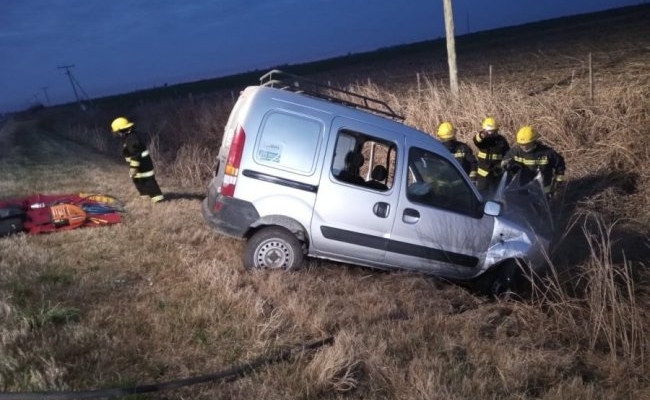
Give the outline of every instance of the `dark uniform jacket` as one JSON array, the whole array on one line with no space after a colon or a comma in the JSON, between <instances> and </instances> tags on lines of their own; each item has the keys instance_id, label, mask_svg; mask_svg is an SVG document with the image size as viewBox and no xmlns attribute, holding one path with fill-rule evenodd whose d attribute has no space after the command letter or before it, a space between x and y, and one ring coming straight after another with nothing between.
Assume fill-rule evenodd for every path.
<instances>
[{"instance_id":1,"label":"dark uniform jacket","mask_svg":"<svg viewBox=\"0 0 650 400\"><path fill-rule=\"evenodd\" d=\"M504 155L511 149L507 141L504 137L497 133L482 138L479 133L474 137L473 141L475 145L479 150L477 157L478 163L477 174L481 177L486 177L492 173L494 175L495 170L499 168Z\"/></svg>"},{"instance_id":2,"label":"dark uniform jacket","mask_svg":"<svg viewBox=\"0 0 650 400\"><path fill-rule=\"evenodd\" d=\"M154 166L148 150L144 144L144 143L135 132L130 132L124 137L122 153L130 167L136 169L137 172L133 178L142 178L154 176Z\"/></svg>"},{"instance_id":3,"label":"dark uniform jacket","mask_svg":"<svg viewBox=\"0 0 650 400\"><path fill-rule=\"evenodd\" d=\"M535 148L528 152L523 151L520 146L515 146L508 152L504 158L504 163L516 166L520 171L522 184L534 179L538 170L542 173L544 189L545 193L550 193L552 188L553 181L560 182L564 181L565 165L564 158L552 148L541 143L537 143Z\"/></svg>"},{"instance_id":4,"label":"dark uniform jacket","mask_svg":"<svg viewBox=\"0 0 650 400\"><path fill-rule=\"evenodd\" d=\"M477 161L470 147L464 143L453 139L442 142L452 154L456 160L460 163L465 172L468 174L471 179L475 179L477 171Z\"/></svg>"}]
</instances>

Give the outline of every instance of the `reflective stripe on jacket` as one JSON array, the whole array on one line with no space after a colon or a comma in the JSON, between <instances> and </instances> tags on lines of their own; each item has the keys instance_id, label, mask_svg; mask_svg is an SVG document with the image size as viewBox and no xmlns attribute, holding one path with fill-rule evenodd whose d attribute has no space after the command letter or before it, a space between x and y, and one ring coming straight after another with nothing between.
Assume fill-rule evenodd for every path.
<instances>
[{"instance_id":1,"label":"reflective stripe on jacket","mask_svg":"<svg viewBox=\"0 0 650 400\"><path fill-rule=\"evenodd\" d=\"M140 173L135 173L137 174L133 177L136 178L141 178L150 177L154 176L154 172L152 169L151 171Z\"/></svg>"},{"instance_id":2,"label":"reflective stripe on jacket","mask_svg":"<svg viewBox=\"0 0 650 400\"><path fill-rule=\"evenodd\" d=\"M535 147L528 152L523 151L520 146L515 146L508 152L504 158L505 161L509 160L513 160L515 164L521 166L521 178L522 182L526 182L534 178L537 172L540 171L542 175L544 188L547 193L550 192L553 182L554 181L560 182L564 180L565 168L565 163L564 158L560 154L550 147L541 143L537 143Z\"/></svg>"},{"instance_id":3,"label":"reflective stripe on jacket","mask_svg":"<svg viewBox=\"0 0 650 400\"><path fill-rule=\"evenodd\" d=\"M479 176L485 177L496 169L500 167L500 163L503 157L510 149L510 147L506 139L501 135L497 133L482 138L479 133L474 137L473 141L475 145L479 150L477 159L478 165L478 169L477 171Z\"/></svg>"},{"instance_id":4,"label":"reflective stripe on jacket","mask_svg":"<svg viewBox=\"0 0 650 400\"><path fill-rule=\"evenodd\" d=\"M456 140L448 140L443 143L452 154L454 158L458 161L464 170L469 176L471 178L475 178L476 174L477 165L477 161L470 147L464 143Z\"/></svg>"},{"instance_id":5,"label":"reflective stripe on jacket","mask_svg":"<svg viewBox=\"0 0 650 400\"><path fill-rule=\"evenodd\" d=\"M124 139L122 150L123 155L130 168L134 168L138 171L135 176L137 178L149 177L154 175L154 167L148 150L143 142L136 133L132 131L125 136Z\"/></svg>"}]
</instances>

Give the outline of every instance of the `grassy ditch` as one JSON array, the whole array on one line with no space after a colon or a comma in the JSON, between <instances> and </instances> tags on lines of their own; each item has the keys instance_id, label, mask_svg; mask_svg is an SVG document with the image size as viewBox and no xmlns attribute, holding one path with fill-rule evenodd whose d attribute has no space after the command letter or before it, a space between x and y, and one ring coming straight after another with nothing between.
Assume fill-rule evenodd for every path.
<instances>
[{"instance_id":1,"label":"grassy ditch","mask_svg":"<svg viewBox=\"0 0 650 400\"><path fill-rule=\"evenodd\" d=\"M199 208L233 99L229 90L204 97L144 102L128 108L95 109L81 115L74 110L43 111L40 124L5 124L0 141L11 145L0 160L3 196L90 191L112 194L125 202L124 224L31 237L22 235L0 239L0 389L9 391L85 389L169 380L222 370L281 347L333 335L334 345L260 370L236 382L200 385L152 396L166 398L199 398L440 399L491 398L598 399L650 397L648 332L650 303L648 274L650 209L650 108L650 57L647 51L621 53L619 49L646 48L649 36L636 26L626 35L613 35L610 41L566 40L539 44L544 51L499 47L492 62L501 72L491 88L483 73L461 73L461 98L451 97L440 74L405 65L425 65L421 54L380 64L321 72L335 84L368 96L386 99L407 117L406 123L433 134L441 121L451 120L459 129L459 137L469 143L484 116L495 116L511 143L519 126L535 124L546 141L566 156L568 179L557 218L561 230L549 256L555 273L537 287L530 301L491 301L436 279L408 273L388 273L312 259L303 270L287 273L245 271L240 262L241 242L212 234L200 218ZM113 117L128 114L149 137L162 188L175 200L154 206L138 198L108 128ZM590 95L588 75L579 72L582 62L563 68L569 56L583 61L590 50L597 48L594 98ZM460 62L475 66L486 61L486 53L466 53Z\"/></svg>"}]
</instances>

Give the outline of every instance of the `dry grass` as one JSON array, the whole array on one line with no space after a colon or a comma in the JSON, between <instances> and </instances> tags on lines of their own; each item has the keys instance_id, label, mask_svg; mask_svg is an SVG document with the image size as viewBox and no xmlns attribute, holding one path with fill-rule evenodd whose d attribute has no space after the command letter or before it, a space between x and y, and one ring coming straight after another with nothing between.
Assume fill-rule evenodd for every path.
<instances>
[{"instance_id":1,"label":"dry grass","mask_svg":"<svg viewBox=\"0 0 650 400\"><path fill-rule=\"evenodd\" d=\"M494 62L500 74L491 94L483 73L461 73L461 98L452 99L439 72L432 74L417 57L387 63L324 73L338 85L387 100L406 115L406 123L432 133L443 120L452 120L460 129L460 137L468 142L486 114L496 117L510 141L520 125L534 123L547 141L566 156L569 180L558 216L560 233L550 255L554 273L538 286L532 301L488 301L459 287L411 273L389 273L313 260L303 270L287 273L245 271L239 260L242 243L212 234L201 219L199 208L232 101L229 93L210 97L140 105L132 110L100 110L89 116L65 115L66 125L48 125L71 142L28 123L6 125L0 134L0 151L10 144L12 151L2 151L0 188L4 198L39 193L103 192L116 196L127 204L123 225L38 236L17 236L0 239L0 388L10 391L84 389L168 380L221 370L287 345L333 335L335 344L262 369L236 382L200 385L151 396L165 398L465 399L469 398L548 399L650 398L648 320L649 190L650 62L647 51L621 56L617 49L649 45L639 26L598 44L596 97L590 100L586 75L574 67L550 68L567 60L568 49L560 46L514 52L502 49ZM116 113L127 113L149 137L162 188L174 200L154 206L138 198L107 127ZM576 60L591 49L585 35L580 43L560 42L575 49ZM477 53L475 62L461 52L461 63L474 64L485 61L485 55ZM538 63L520 68L534 53ZM419 93L414 73L422 73Z\"/></svg>"}]
</instances>

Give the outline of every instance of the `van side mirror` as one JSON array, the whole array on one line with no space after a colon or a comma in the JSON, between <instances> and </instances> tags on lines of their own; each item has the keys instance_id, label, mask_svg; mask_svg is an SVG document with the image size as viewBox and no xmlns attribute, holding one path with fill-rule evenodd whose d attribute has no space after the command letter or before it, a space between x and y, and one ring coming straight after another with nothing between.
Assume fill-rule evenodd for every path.
<instances>
[{"instance_id":1,"label":"van side mirror","mask_svg":"<svg viewBox=\"0 0 650 400\"><path fill-rule=\"evenodd\" d=\"M502 210L502 206L500 203L493 201L487 201L484 206L484 214L491 216L496 217L500 215Z\"/></svg>"}]
</instances>

